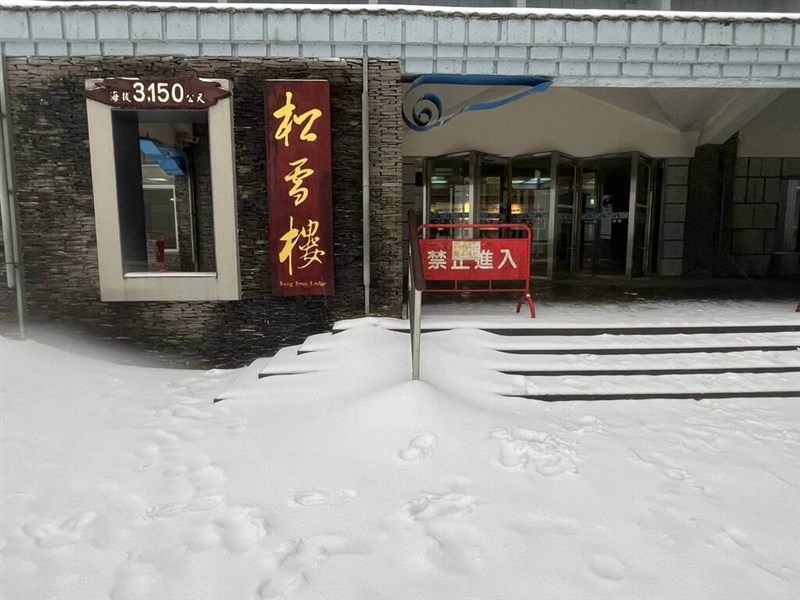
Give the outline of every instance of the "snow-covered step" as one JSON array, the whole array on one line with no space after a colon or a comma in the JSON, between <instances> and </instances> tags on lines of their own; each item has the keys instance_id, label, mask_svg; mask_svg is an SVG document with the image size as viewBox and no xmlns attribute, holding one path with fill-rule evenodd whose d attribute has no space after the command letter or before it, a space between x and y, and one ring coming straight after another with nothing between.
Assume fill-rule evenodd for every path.
<instances>
[{"instance_id":1,"label":"snow-covered step","mask_svg":"<svg viewBox=\"0 0 800 600\"><path fill-rule=\"evenodd\" d=\"M555 377L527 377L509 374L507 387L493 391L504 395L549 401L560 400L597 400L663 398L696 398L777 397L800 397L800 377L795 373L741 374L735 372L716 375L669 374L665 375L596 375L592 376L570 375Z\"/></svg>"},{"instance_id":2,"label":"snow-covered step","mask_svg":"<svg viewBox=\"0 0 800 600\"><path fill-rule=\"evenodd\" d=\"M259 378L281 375L295 375L318 371L322 368L314 353L302 355L298 355L298 351L301 346L297 345L280 349L275 355L258 374Z\"/></svg>"},{"instance_id":3,"label":"snow-covered step","mask_svg":"<svg viewBox=\"0 0 800 600\"><path fill-rule=\"evenodd\" d=\"M800 332L800 325L776 324L745 325L733 324L720 324L700 325L656 325L652 326L638 325L630 325L616 326L612 325L555 327L549 326L533 328L481 327L481 330L505 336L544 336L548 335L569 336L622 335L649 335L658 336L680 334L739 334L785 332Z\"/></svg>"},{"instance_id":4,"label":"snow-covered step","mask_svg":"<svg viewBox=\"0 0 800 600\"><path fill-rule=\"evenodd\" d=\"M480 340L482 345L502 352L518 354L631 354L650 353L657 354L690 352L737 352L743 350L782 351L793 351L800 348L800 334L793 331L707 334L689 332L657 335L649 334L633 334L627 335L609 334L562 336L558 335L538 336L510 337L484 332Z\"/></svg>"},{"instance_id":5,"label":"snow-covered step","mask_svg":"<svg viewBox=\"0 0 800 600\"><path fill-rule=\"evenodd\" d=\"M215 395L213 401L215 403L228 398L239 396L245 391L252 389L254 383L258 381L261 372L265 369L272 359L269 357L255 359L251 364L243 368L237 377Z\"/></svg>"},{"instance_id":6,"label":"snow-covered step","mask_svg":"<svg viewBox=\"0 0 800 600\"><path fill-rule=\"evenodd\" d=\"M337 343L331 331L319 334L311 335L301 344L297 350L298 355L327 350L331 350L337 348Z\"/></svg>"},{"instance_id":7,"label":"snow-covered step","mask_svg":"<svg viewBox=\"0 0 800 600\"><path fill-rule=\"evenodd\" d=\"M713 333L706 327L687 327L654 333L652 328L631 328L629 333L589 333L582 326L562 335L503 335L493 331L476 331L469 338L480 347L495 351L485 363L507 379L508 384L492 390L504 395L550 401L670 398L800 397L800 338L795 325L726 326Z\"/></svg>"},{"instance_id":8,"label":"snow-covered step","mask_svg":"<svg viewBox=\"0 0 800 600\"><path fill-rule=\"evenodd\" d=\"M503 373L530 376L553 376L570 374L581 375L601 375L662 374L675 373L679 374L740 372L751 373L773 372L800 373L800 349L788 352L745 351L728 353L664 354L626 354L610 358L593 354L540 355L533 357L527 355L498 353L497 358L490 363L491 368Z\"/></svg>"},{"instance_id":9,"label":"snow-covered step","mask_svg":"<svg viewBox=\"0 0 800 600\"><path fill-rule=\"evenodd\" d=\"M702 323L681 321L679 315L672 320L656 323L609 321L592 324L565 323L532 319L526 320L503 321L495 318L465 317L423 317L421 327L422 332L435 332L459 329L475 329L505 336L586 336L610 334L631 335L667 335L679 333L710 334L769 332L800 332L800 322L795 322L794 313L787 313L785 320L766 320L753 323ZM379 326L386 329L405 332L409 332L409 321L382 317L365 317L365 318L336 322L331 330L335 333L366 325Z\"/></svg>"}]
</instances>

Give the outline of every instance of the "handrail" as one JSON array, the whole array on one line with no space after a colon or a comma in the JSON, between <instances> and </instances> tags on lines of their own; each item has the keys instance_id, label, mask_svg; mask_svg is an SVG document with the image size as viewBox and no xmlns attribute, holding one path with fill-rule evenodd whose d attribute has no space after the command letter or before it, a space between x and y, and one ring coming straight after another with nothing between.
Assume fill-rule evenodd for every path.
<instances>
[{"instance_id":1,"label":"handrail","mask_svg":"<svg viewBox=\"0 0 800 600\"><path fill-rule=\"evenodd\" d=\"M411 270L414 288L418 291L424 291L426 287L424 277L423 266L419 240L419 229L417 213L413 209L408 211L407 218L408 238L410 249Z\"/></svg>"}]
</instances>

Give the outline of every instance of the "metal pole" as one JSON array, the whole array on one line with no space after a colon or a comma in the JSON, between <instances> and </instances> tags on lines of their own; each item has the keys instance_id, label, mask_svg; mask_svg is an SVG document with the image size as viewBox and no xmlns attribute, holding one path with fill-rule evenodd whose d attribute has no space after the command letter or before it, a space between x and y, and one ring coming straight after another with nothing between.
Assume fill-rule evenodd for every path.
<instances>
[{"instance_id":1,"label":"metal pole","mask_svg":"<svg viewBox=\"0 0 800 600\"><path fill-rule=\"evenodd\" d=\"M425 288L425 283L422 270L422 262L419 244L418 219L415 211L409 210L407 216L407 221L409 248L410 253L409 260L409 322L412 358L412 380L420 380L421 315L422 293Z\"/></svg>"},{"instance_id":2,"label":"metal pole","mask_svg":"<svg viewBox=\"0 0 800 600\"><path fill-rule=\"evenodd\" d=\"M364 296L364 314L369 316L370 308L371 265L370 238L370 179L369 156L370 149L369 142L368 56L365 46L362 64L362 76L363 80L362 89L362 192L362 226L363 248L363 274Z\"/></svg>"},{"instance_id":3,"label":"metal pole","mask_svg":"<svg viewBox=\"0 0 800 600\"><path fill-rule=\"evenodd\" d=\"M8 287L15 289L19 332L20 339L26 340L24 296L22 274L21 245L16 200L13 163L11 151L10 115L7 90L5 57L0 54L0 142L2 149L0 160L0 206L2 210L2 228Z\"/></svg>"},{"instance_id":4,"label":"metal pole","mask_svg":"<svg viewBox=\"0 0 800 600\"><path fill-rule=\"evenodd\" d=\"M14 257L12 237L12 230L10 212L9 191L7 161L7 153L5 143L5 111L0 107L0 144L2 144L2 152L0 152L0 217L2 220L2 235L4 251L7 285L9 289L15 288L15 271L16 265ZM5 103L0 101L0 105L5 106Z\"/></svg>"},{"instance_id":5,"label":"metal pole","mask_svg":"<svg viewBox=\"0 0 800 600\"><path fill-rule=\"evenodd\" d=\"M557 246L556 231L558 215L558 169L559 155L556 151L551 154L550 175L549 218L547 225L548 238L547 243L547 279L553 280L555 271L555 255L557 251Z\"/></svg>"},{"instance_id":6,"label":"metal pole","mask_svg":"<svg viewBox=\"0 0 800 600\"><path fill-rule=\"evenodd\" d=\"M634 264L634 249L636 220L638 176L638 153L634 151L631 156L630 184L628 214L627 245L625 274L628 279L634 276L633 270Z\"/></svg>"},{"instance_id":7,"label":"metal pole","mask_svg":"<svg viewBox=\"0 0 800 600\"><path fill-rule=\"evenodd\" d=\"M414 284L413 264L413 260L409 260L409 320L411 344L412 372L412 380L416 381L420 380L420 354L421 332L421 291L417 290Z\"/></svg>"}]
</instances>

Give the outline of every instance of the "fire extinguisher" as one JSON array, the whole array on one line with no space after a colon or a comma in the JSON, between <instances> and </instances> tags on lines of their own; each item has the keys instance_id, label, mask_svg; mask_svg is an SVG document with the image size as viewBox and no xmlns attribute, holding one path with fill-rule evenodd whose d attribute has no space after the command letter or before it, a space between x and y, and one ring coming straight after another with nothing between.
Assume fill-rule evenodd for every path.
<instances>
[{"instance_id":1,"label":"fire extinguisher","mask_svg":"<svg viewBox=\"0 0 800 600\"><path fill-rule=\"evenodd\" d=\"M165 240L156 240L156 261L160 266L159 270L163 272L168 270L166 265L165 258Z\"/></svg>"}]
</instances>

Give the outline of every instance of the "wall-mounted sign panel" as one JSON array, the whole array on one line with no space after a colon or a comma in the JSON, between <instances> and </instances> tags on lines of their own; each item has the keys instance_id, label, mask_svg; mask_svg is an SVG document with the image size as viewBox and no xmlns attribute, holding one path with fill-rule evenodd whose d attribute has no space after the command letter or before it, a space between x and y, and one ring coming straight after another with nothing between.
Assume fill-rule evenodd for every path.
<instances>
[{"instance_id":1,"label":"wall-mounted sign panel","mask_svg":"<svg viewBox=\"0 0 800 600\"><path fill-rule=\"evenodd\" d=\"M267 164L272 290L277 296L334 295L334 285L331 165L330 91L328 82L323 80L272 80L267 82L265 95Z\"/></svg>"},{"instance_id":2,"label":"wall-mounted sign panel","mask_svg":"<svg viewBox=\"0 0 800 600\"><path fill-rule=\"evenodd\" d=\"M206 109L216 104L219 99L230 97L230 91L223 89L218 82L200 79L191 75L169 78L123 78L117 77L100 80L93 88L85 91L85 97L116 108L131 109L172 109L181 110Z\"/></svg>"}]
</instances>

